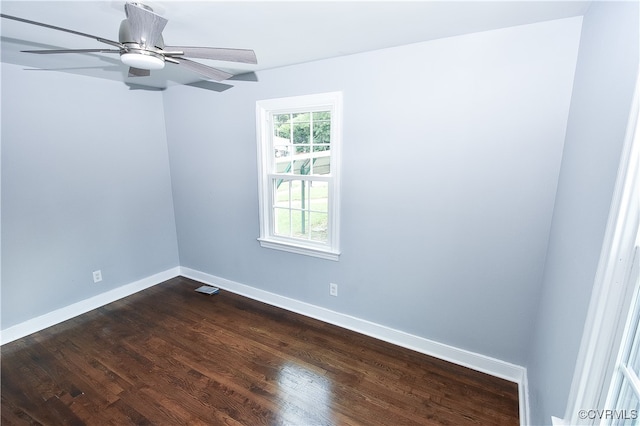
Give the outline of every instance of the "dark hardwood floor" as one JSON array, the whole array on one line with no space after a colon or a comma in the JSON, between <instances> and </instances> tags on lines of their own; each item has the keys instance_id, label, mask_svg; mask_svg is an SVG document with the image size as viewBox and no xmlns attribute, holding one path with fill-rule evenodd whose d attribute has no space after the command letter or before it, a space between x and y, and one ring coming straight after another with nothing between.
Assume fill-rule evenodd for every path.
<instances>
[{"instance_id":1,"label":"dark hardwood floor","mask_svg":"<svg viewBox=\"0 0 640 426\"><path fill-rule=\"evenodd\" d=\"M201 284L184 278L177 278L1 347L1 425L28 424L61 425L184 425L455 425L519 425L517 384L480 373L227 292L209 297L192 291Z\"/></svg>"}]
</instances>

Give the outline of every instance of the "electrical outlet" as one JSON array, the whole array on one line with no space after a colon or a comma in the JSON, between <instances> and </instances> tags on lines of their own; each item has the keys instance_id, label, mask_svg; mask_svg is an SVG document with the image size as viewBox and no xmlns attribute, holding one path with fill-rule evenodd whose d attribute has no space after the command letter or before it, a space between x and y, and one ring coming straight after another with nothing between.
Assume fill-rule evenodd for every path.
<instances>
[{"instance_id":1,"label":"electrical outlet","mask_svg":"<svg viewBox=\"0 0 640 426\"><path fill-rule=\"evenodd\" d=\"M334 283L330 283L329 288L329 294L332 296L338 296L338 284Z\"/></svg>"},{"instance_id":2,"label":"electrical outlet","mask_svg":"<svg viewBox=\"0 0 640 426\"><path fill-rule=\"evenodd\" d=\"M98 283L98 282L102 281L102 277L101 270L95 270L97 271L93 271L93 277L94 283Z\"/></svg>"}]
</instances>

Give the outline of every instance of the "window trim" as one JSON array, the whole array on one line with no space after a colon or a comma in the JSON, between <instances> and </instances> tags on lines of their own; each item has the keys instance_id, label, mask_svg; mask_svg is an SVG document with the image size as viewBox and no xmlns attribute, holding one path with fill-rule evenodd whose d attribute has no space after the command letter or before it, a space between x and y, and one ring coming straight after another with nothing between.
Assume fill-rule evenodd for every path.
<instances>
[{"instance_id":1,"label":"window trim","mask_svg":"<svg viewBox=\"0 0 640 426\"><path fill-rule=\"evenodd\" d=\"M258 241L262 247L274 249L331 260L338 261L340 254L340 188L341 162L342 128L342 92L329 92L325 93L262 100L256 101L256 126L258 157L258 162L260 234ZM277 113L292 112L304 112L328 108L332 111L331 130L331 170L329 176L319 178L316 180L329 180L328 226L329 230L328 244L277 236L273 234L271 195L272 189L270 183L271 140L270 116ZM295 180L314 180L313 176L301 175Z\"/></svg>"},{"instance_id":2,"label":"window trim","mask_svg":"<svg viewBox=\"0 0 640 426\"><path fill-rule=\"evenodd\" d=\"M590 409L596 410L605 408L616 362L626 327L626 319L629 314L633 290L620 285L630 268L634 253L634 243L638 231L640 212L640 162L640 74L637 79L622 153L602 249L584 329L564 418L552 418L553 426L576 425L594 425L600 423L600 419L588 417L585 419L580 417L581 410Z\"/></svg>"}]
</instances>

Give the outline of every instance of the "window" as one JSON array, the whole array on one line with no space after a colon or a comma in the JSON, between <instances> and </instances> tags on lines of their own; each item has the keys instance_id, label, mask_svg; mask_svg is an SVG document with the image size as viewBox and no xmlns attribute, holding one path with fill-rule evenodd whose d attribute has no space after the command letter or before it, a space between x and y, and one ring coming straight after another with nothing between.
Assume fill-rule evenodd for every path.
<instances>
[{"instance_id":1,"label":"window","mask_svg":"<svg viewBox=\"0 0 640 426\"><path fill-rule=\"evenodd\" d=\"M342 96L340 92L257 101L257 122L260 220L260 240L261 246L334 260L339 260L339 183L340 163Z\"/></svg>"}]
</instances>

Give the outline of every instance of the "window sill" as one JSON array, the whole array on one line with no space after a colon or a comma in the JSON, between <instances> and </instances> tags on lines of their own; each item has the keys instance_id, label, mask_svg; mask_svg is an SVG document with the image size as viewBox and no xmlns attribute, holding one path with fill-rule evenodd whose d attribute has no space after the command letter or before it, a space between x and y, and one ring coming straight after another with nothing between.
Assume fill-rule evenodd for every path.
<instances>
[{"instance_id":1,"label":"window sill","mask_svg":"<svg viewBox=\"0 0 640 426\"><path fill-rule=\"evenodd\" d=\"M266 239L258 238L261 246L265 248L269 248L299 254L335 261L339 261L340 252L332 251L328 249L297 245L289 242L285 242Z\"/></svg>"}]
</instances>

